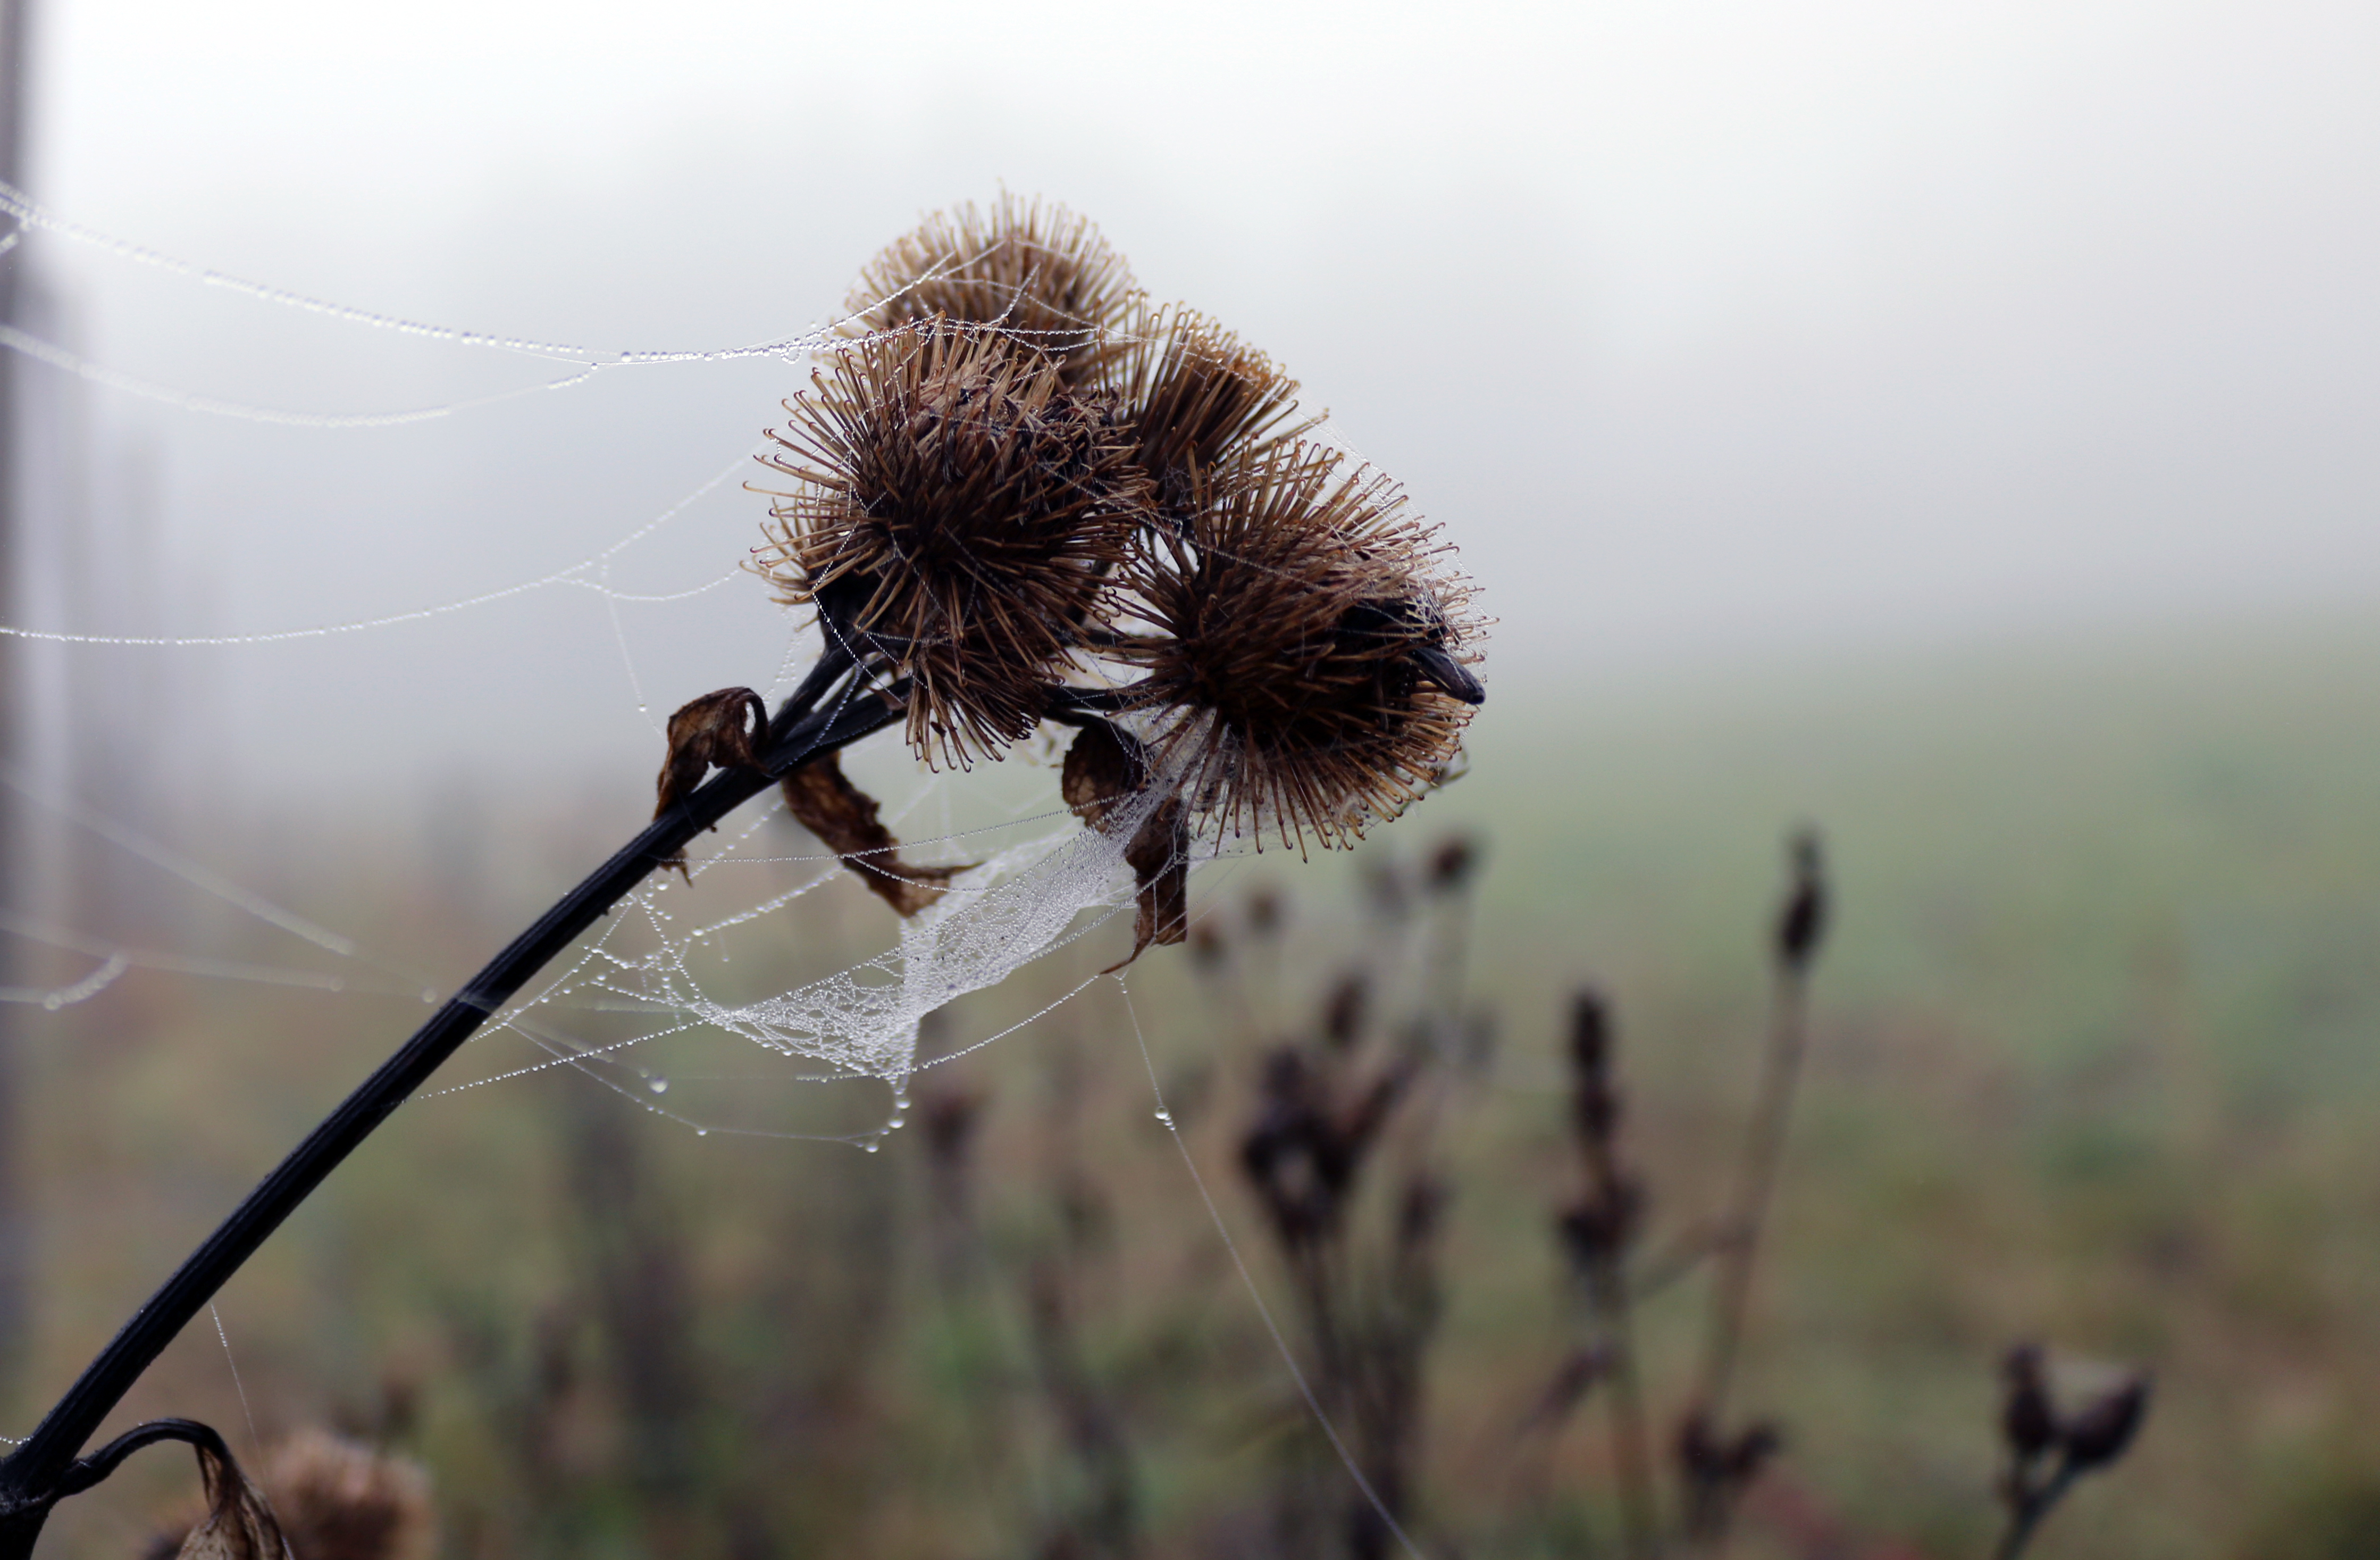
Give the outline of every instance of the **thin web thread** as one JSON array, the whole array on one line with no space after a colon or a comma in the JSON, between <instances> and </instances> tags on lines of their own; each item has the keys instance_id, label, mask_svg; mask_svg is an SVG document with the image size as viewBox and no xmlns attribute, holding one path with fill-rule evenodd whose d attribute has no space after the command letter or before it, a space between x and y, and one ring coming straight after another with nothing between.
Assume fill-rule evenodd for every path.
<instances>
[{"instance_id":1,"label":"thin web thread","mask_svg":"<svg viewBox=\"0 0 2380 1560\"><path fill-rule=\"evenodd\" d=\"M1156 1068L1123 972L1113 976L1131 1020L1135 1038L1150 1080L1157 1118L1172 1139L1192 1180L1268 1332L1306 1406L1361 1493L1411 1560L1427 1560L1421 1550L1388 1509L1360 1469L1302 1371L1214 1199L1164 1099Z\"/></svg>"},{"instance_id":2,"label":"thin web thread","mask_svg":"<svg viewBox=\"0 0 2380 1560\"><path fill-rule=\"evenodd\" d=\"M650 519L596 554L539 578L434 606L339 624L237 635L212 636L132 636L81 634L0 625L0 636L54 643L165 648L220 647L273 644L361 632L423 621L523 596L552 586L569 585L616 600L640 603L664 603L688 599L722 587L743 573L740 566L700 586L676 592L640 594L614 591L602 580L583 578L589 570L603 568L624 550L655 533L744 469L766 445L752 445L710 479Z\"/></svg>"},{"instance_id":3,"label":"thin web thread","mask_svg":"<svg viewBox=\"0 0 2380 1560\"><path fill-rule=\"evenodd\" d=\"M417 338L582 364L595 371L614 367L734 360L772 356L792 357L843 340L857 316L839 314L823 325L779 338L717 348L610 349L452 327L336 302L199 264L56 215L11 185L0 182L0 213L18 225L0 243L0 255L15 246L28 229L41 229L125 261L275 306ZM966 269L1000 242L990 238L981 250L950 255L946 262L880 300L888 304L946 274Z\"/></svg>"},{"instance_id":4,"label":"thin web thread","mask_svg":"<svg viewBox=\"0 0 2380 1560\"><path fill-rule=\"evenodd\" d=\"M330 430L394 428L433 420L548 392L565 390L587 383L601 370L593 365L558 379L431 407L384 412L340 414L278 408L226 399L165 385L94 363L69 349L11 325L0 324L0 346L102 387L179 409L269 425Z\"/></svg>"},{"instance_id":5,"label":"thin web thread","mask_svg":"<svg viewBox=\"0 0 2380 1560\"><path fill-rule=\"evenodd\" d=\"M210 1300L209 1308L242 1409L250 1439L251 1451L261 1463L262 1450L249 1402L240 1377L227 1335L214 1301Z\"/></svg>"},{"instance_id":6,"label":"thin web thread","mask_svg":"<svg viewBox=\"0 0 2380 1560\"><path fill-rule=\"evenodd\" d=\"M15 187L0 182L0 213L14 219L20 227L41 229L137 264L280 307L411 337L585 364L591 368L691 361L713 361L794 352L827 339L827 331L812 331L779 340L719 349L613 350L447 326L342 304L191 262L55 215Z\"/></svg>"}]
</instances>

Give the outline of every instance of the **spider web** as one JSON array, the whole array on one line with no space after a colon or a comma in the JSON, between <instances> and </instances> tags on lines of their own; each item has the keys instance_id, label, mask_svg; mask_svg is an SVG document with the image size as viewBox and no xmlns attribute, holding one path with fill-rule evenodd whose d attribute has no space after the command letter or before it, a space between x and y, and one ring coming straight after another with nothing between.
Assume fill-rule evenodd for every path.
<instances>
[{"instance_id":1,"label":"spider web","mask_svg":"<svg viewBox=\"0 0 2380 1560\"><path fill-rule=\"evenodd\" d=\"M1090 988L1102 974L1081 977L1025 1018L921 1058L920 1026L930 1016L1095 934L1133 906L1135 886L1124 847L1168 792L1162 777L1089 828L1052 803L1054 786L988 824L952 828L951 792L972 777L928 774L891 812L911 858L959 867L936 902L902 923L894 945L828 973L753 996L725 976L735 950L764 943L789 908L849 875L844 859L820 851L789 853L782 802L752 809L691 862L682 882L652 876L523 998L492 1016L465 1054L466 1065L508 1037L528 1053L415 1096L414 1107L567 1069L696 1134L839 1139L875 1152L907 1114L912 1076L1011 1035ZM199 286L347 326L567 370L490 393L361 412L270 406L122 371L32 330L0 323L0 347L88 387L187 415L302 431L390 431L468 416L526 399L576 391L636 369L776 360L794 371L788 389L806 384L809 356L837 340L838 319L759 342L679 348L598 347L447 326L352 307L209 269L69 222L0 184L0 213L16 225L0 240L0 263L22 263L27 235L37 233ZM408 964L282 906L39 774L0 767L0 785L117 851L338 960L336 972L141 946L20 906L0 908L0 932L93 962L77 977L51 985L0 986L0 1001L55 1012L98 1000L131 971L436 1003L444 993ZM600 600L638 714L656 730L637 647L620 609L686 603L751 581L740 563L688 588L641 591L614 582L637 546L671 529L752 466L756 442L658 512L620 518L603 547L492 589L355 618L220 633L54 628L0 622L0 635L56 647L176 650L281 647L380 633L466 614L499 611L559 589ZM691 1037L737 1042L783 1066L778 1082L876 1081L890 1096L880 1126L819 1135L686 1108L671 1092L679 1074L651 1059L660 1043ZM789 623L771 689L790 687L817 653L815 633ZM1197 843L1196 865L1242 848L1211 836ZM939 801L945 827L921 835L910 822ZM626 1032L587 1033L594 1016ZM1316 436L1354 454L1325 423ZM1160 1093L1157 1117L1173 1129Z\"/></svg>"},{"instance_id":2,"label":"spider web","mask_svg":"<svg viewBox=\"0 0 2380 1560\"><path fill-rule=\"evenodd\" d=\"M716 887L740 867L795 860L754 844L774 807L747 824L735 841L693 869L676 902L701 899L702 909L670 910L667 882L650 879L567 968L489 1027L525 1037L548 1054L541 1061L457 1087L465 1090L565 1065L589 1071L620 1065L645 1040L702 1029L739 1038L769 1053L822 1063L825 1077L880 1079L901 1107L923 1017L1088 933L1131 899L1123 846L1160 797L1154 786L1097 831L1066 820L1029 839L1006 841L953 881L937 904L903 926L896 946L854 966L756 1001L727 1001L710 989L701 954L836 878L835 858L814 857L808 877L751 902L717 903ZM500 393L384 412L339 413L259 407L117 372L27 331L0 324L0 346L93 385L189 412L310 430L383 429L471 413L519 396L576 389L606 373L663 365L778 359L806 376L811 355L838 341L844 317L757 343L693 347L601 347L440 324L354 307L208 268L77 224L0 184L0 213L16 225L0 241L1 257L34 232L266 307L470 351L572 366L569 373ZM212 634L98 632L0 624L0 634L60 646L172 650L277 646L362 635L504 606L559 587L601 600L639 715L659 733L622 607L686 603L750 580L741 562L690 588L643 591L613 583L631 549L669 529L752 466L758 445L747 445L678 500L625 528L607 544L564 565L492 590L351 620ZM128 948L16 913L12 931L103 960L87 977L53 988L0 989L0 999L58 1007L89 1000L136 967L350 990L421 987L410 975L384 967L363 980L230 966ZM82 804L51 797L86 826L212 894L346 957L362 957L351 941L306 927L233 884L147 843ZM559 1016L591 1003L605 1010L645 1010L668 1021L648 1035L589 1046L556 1028ZM815 654L813 635L789 632L771 688L788 687ZM930 776L910 807L953 782ZM662 1077L638 1067L633 1080L651 1093ZM1228 852L1228 842L1207 839L1201 859ZM996 835L1024 825L991 825Z\"/></svg>"}]
</instances>

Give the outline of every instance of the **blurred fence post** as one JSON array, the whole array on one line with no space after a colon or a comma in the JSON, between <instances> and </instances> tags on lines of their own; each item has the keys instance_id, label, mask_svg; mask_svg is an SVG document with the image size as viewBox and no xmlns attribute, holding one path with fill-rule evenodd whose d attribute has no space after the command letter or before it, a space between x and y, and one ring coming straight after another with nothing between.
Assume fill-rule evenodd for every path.
<instances>
[{"instance_id":1,"label":"blurred fence post","mask_svg":"<svg viewBox=\"0 0 2380 1560\"><path fill-rule=\"evenodd\" d=\"M22 1153L25 1010L18 1003L0 1003L0 1393L16 1385L28 1352L30 1231ZM18 593L23 474L19 429L21 359L0 353L0 613L8 623L22 621ZM30 0L0 0L0 180L21 189ZM0 762L22 774L26 659L20 640L0 636ZM16 791L0 786L0 907L19 907L29 895L26 841ZM18 319L24 255L0 256L0 321L14 325ZM17 963L14 942L0 938L0 985L13 984Z\"/></svg>"}]
</instances>

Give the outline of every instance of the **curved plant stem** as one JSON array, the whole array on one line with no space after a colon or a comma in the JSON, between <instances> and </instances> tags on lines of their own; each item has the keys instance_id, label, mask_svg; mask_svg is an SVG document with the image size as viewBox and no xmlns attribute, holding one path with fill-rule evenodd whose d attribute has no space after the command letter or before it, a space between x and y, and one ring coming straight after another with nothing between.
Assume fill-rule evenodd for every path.
<instances>
[{"instance_id":1,"label":"curved plant stem","mask_svg":"<svg viewBox=\"0 0 2380 1560\"><path fill-rule=\"evenodd\" d=\"M1651 1560L1660 1550L1652 1455L1634 1337L1633 1297L1627 1278L1622 1250L1617 1246L1599 1252L1587 1263L1585 1275L1597 1325L1609 1353L1608 1403L1614 1445L1623 1554L1629 1560ZM1627 1195L1609 1135L1590 1137L1586 1147L1591 1176L1608 1206Z\"/></svg>"},{"instance_id":2,"label":"curved plant stem","mask_svg":"<svg viewBox=\"0 0 2380 1560\"><path fill-rule=\"evenodd\" d=\"M1806 971L1792 962L1780 960L1776 972L1767 1040L1758 1093L1719 1247L1709 1327L1691 1413L1714 1434L1723 1432L1726 1404L1739 1359L1763 1229L1779 1174L1805 1046ZM1729 1526L1729 1490L1711 1487L1688 1490L1689 1530L1714 1553L1723 1553Z\"/></svg>"},{"instance_id":3,"label":"curved plant stem","mask_svg":"<svg viewBox=\"0 0 2380 1560\"><path fill-rule=\"evenodd\" d=\"M15 1452L0 1464L0 1560L29 1560L35 1538L55 1501L98 1481L76 1455L156 1357L285 1219L378 1127L533 976L688 842L795 765L853 742L902 718L903 701L868 689L848 655L832 648L772 718L761 741L762 767L723 771L665 811L524 931L308 1135L130 1319Z\"/></svg>"}]
</instances>

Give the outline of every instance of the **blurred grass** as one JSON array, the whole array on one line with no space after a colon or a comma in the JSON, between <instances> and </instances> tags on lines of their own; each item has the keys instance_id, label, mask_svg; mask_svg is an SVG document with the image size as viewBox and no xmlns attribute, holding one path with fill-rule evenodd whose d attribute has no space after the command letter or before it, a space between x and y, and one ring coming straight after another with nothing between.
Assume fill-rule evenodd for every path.
<instances>
[{"instance_id":1,"label":"blurred grass","mask_svg":"<svg viewBox=\"0 0 2380 1560\"><path fill-rule=\"evenodd\" d=\"M694 1136L559 1070L410 1105L225 1294L222 1314L262 1435L326 1420L397 1440L431 1465L455 1554L1036 1554L1087 1496L1036 1371L1024 1274L1060 1263L1088 1376L1111 1395L1134 1459L1148 1554L1258 1554L1268 1494L1311 1430L1151 1103L1130 1019L1145 1025L1187 1140L1276 1307L1288 1298L1231 1165L1260 1042L1293 1025L1377 933L1357 905L1363 866L1466 829L1487 843L1471 989L1500 1019L1495 1066L1450 1107L1439 1151L1452 1184L1444 1338L1432 1358L1421 1531L1478 1555L1585 1554L1610 1524L1608 1456L1592 1413L1565 1432L1531 1495L1512 1430L1570 1342L1550 1212L1572 1193L1554 1026L1571 985L1592 977L1617 1004L1631 1144L1652 1183L1654 1243L1713 1210L1748 1100L1783 832L1805 819L1826 829L1840 911L1817 977L1813 1065L1757 1298L1743 1403L1786 1422L1789 1450L1756 1498L1752 1553L1806 1554L1813 1521L1851 1536L1840 1553L1981 1554L1992 1530L1994 1360L2020 1338L2155 1369L2159 1395L2142 1445L2054 1518L2039 1554L2321 1560L2380 1553L2380 1438L2366 1425L2380 1363L2380 625L2336 622L1763 667L1598 693L1593 671L1498 679L1466 777L1346 862L1243 861L1202 873L1194 895L1228 918L1258 883L1292 896L1279 969L1243 981L1252 1018L1223 1012L1174 951L1134 973L1131 1014L1110 984L923 1082L982 1099L968 1261L941 1264L914 1131L871 1158L841 1145ZM36 1378L6 1397L20 1424L261 1170L406 1030L419 1001L137 975L45 1030L28 1153L42 1167L42 1330ZM244 860L217 826L206 859L393 956L405 978L448 985L637 816L639 775L563 809L490 800L470 840L420 847L399 800L255 834ZM829 1133L881 1120L881 1089L785 1084L735 1047L671 1042L672 1105ZM890 916L842 884L791 906L736 979L782 988L888 942ZM126 1555L188 1471L164 1456L66 1511L53 1553ZM129 1411L193 1413L246 1440L222 1345L202 1323L154 1371ZM1104 934L1063 962L958 1005L954 1038L992 1033L1121 953ZM1674 1415L1700 1299L1689 1280L1647 1310L1657 1405ZM179 946L289 963L289 943L201 906L172 923ZM492 1039L450 1068L459 1081L537 1058Z\"/></svg>"}]
</instances>

